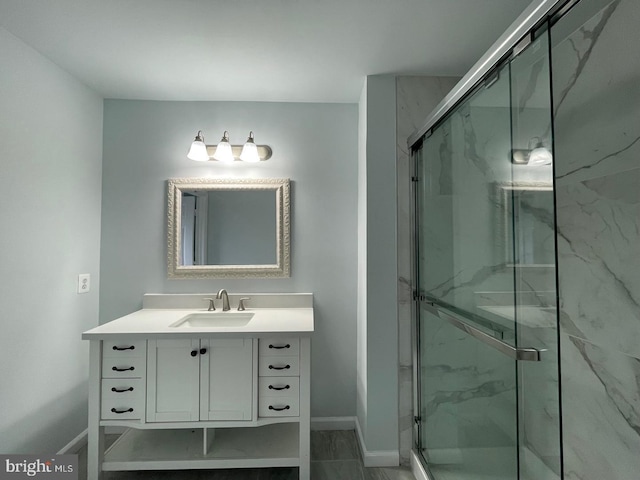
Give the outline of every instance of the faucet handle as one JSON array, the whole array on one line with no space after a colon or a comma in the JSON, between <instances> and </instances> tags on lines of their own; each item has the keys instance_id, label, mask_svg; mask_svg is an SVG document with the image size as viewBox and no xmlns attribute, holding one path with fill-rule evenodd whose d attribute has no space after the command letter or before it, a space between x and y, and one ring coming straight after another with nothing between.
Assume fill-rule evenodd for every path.
<instances>
[{"instance_id":1,"label":"faucet handle","mask_svg":"<svg viewBox=\"0 0 640 480\"><path fill-rule=\"evenodd\" d=\"M251 299L250 297L241 297L239 300L239 302L237 310L240 311L244 311L246 310L244 302Z\"/></svg>"},{"instance_id":2,"label":"faucet handle","mask_svg":"<svg viewBox=\"0 0 640 480\"><path fill-rule=\"evenodd\" d=\"M214 311L216 310L214 302L214 298L204 298L204 300L208 300L209 302L208 311Z\"/></svg>"}]
</instances>

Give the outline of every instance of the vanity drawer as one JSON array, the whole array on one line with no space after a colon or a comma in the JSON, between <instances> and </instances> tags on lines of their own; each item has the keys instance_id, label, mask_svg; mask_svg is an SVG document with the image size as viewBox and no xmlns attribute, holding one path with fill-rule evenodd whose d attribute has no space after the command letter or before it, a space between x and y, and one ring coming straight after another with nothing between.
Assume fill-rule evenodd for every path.
<instances>
[{"instance_id":1,"label":"vanity drawer","mask_svg":"<svg viewBox=\"0 0 640 480\"><path fill-rule=\"evenodd\" d=\"M144 398L143 383L143 379L104 379L102 382L102 396L101 415L102 419L140 419L143 415Z\"/></svg>"},{"instance_id":2,"label":"vanity drawer","mask_svg":"<svg viewBox=\"0 0 640 480\"><path fill-rule=\"evenodd\" d=\"M264 397L259 399L258 416L261 417L295 417L299 416L299 398L295 397Z\"/></svg>"},{"instance_id":3,"label":"vanity drawer","mask_svg":"<svg viewBox=\"0 0 640 480\"><path fill-rule=\"evenodd\" d=\"M102 378L129 378L144 377L146 366L146 357L125 357L121 358L105 357L102 363Z\"/></svg>"},{"instance_id":4,"label":"vanity drawer","mask_svg":"<svg viewBox=\"0 0 640 480\"><path fill-rule=\"evenodd\" d=\"M299 376L299 356L279 355L275 356L261 356L259 360L259 376Z\"/></svg>"},{"instance_id":5,"label":"vanity drawer","mask_svg":"<svg viewBox=\"0 0 640 480\"><path fill-rule=\"evenodd\" d=\"M299 377L261 377L259 380L259 398L272 397L288 397L299 398Z\"/></svg>"},{"instance_id":6,"label":"vanity drawer","mask_svg":"<svg viewBox=\"0 0 640 480\"><path fill-rule=\"evenodd\" d=\"M259 344L259 355L299 355L299 338L267 338L265 339L260 339Z\"/></svg>"},{"instance_id":7,"label":"vanity drawer","mask_svg":"<svg viewBox=\"0 0 640 480\"><path fill-rule=\"evenodd\" d=\"M120 358L129 357L146 357L146 340L138 340L136 341L103 341L103 358L112 357Z\"/></svg>"}]
</instances>

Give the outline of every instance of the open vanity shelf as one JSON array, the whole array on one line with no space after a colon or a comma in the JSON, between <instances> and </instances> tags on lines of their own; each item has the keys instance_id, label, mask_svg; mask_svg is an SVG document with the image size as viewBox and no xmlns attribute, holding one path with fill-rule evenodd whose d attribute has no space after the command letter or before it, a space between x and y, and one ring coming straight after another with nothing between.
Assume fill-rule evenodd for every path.
<instances>
[{"instance_id":1,"label":"open vanity shelf","mask_svg":"<svg viewBox=\"0 0 640 480\"><path fill-rule=\"evenodd\" d=\"M140 470L172 470L232 468L289 467L299 467L299 428L297 423L282 423L256 427L206 429L187 429L149 430L129 429L106 451L102 467L103 471Z\"/></svg>"}]
</instances>

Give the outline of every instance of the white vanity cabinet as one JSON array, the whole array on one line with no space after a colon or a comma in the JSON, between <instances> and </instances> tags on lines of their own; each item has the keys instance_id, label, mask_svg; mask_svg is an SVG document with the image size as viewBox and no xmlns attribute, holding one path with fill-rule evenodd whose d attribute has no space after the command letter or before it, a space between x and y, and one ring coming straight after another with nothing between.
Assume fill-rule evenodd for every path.
<instances>
[{"instance_id":1,"label":"white vanity cabinet","mask_svg":"<svg viewBox=\"0 0 640 480\"><path fill-rule=\"evenodd\" d=\"M146 341L105 341L103 347L101 373L101 420L136 420L141 419L144 413L146 366Z\"/></svg>"},{"instance_id":2,"label":"white vanity cabinet","mask_svg":"<svg viewBox=\"0 0 640 480\"><path fill-rule=\"evenodd\" d=\"M252 300L247 312L225 311L209 312L202 307L211 295L145 295L142 309L83 333L83 338L90 341L87 480L101 480L104 471L131 471L298 467L300 480L310 480L310 397L311 335L314 331L312 294L251 294ZM105 448L105 435L111 429L121 434L109 448ZM235 307L244 295L232 293L230 300ZM185 322L196 317L198 322Z\"/></svg>"},{"instance_id":3,"label":"white vanity cabinet","mask_svg":"<svg viewBox=\"0 0 640 480\"><path fill-rule=\"evenodd\" d=\"M295 417L299 416L300 397L299 392L300 358L299 354L300 343L298 338L265 338L260 340L259 347L259 375L258 396L259 402L258 413L260 417Z\"/></svg>"},{"instance_id":4,"label":"white vanity cabinet","mask_svg":"<svg viewBox=\"0 0 640 480\"><path fill-rule=\"evenodd\" d=\"M181 339L149 339L147 347L147 373L146 422L215 421L248 421L253 419L254 365L254 351L257 347L257 340L241 338Z\"/></svg>"},{"instance_id":5,"label":"white vanity cabinet","mask_svg":"<svg viewBox=\"0 0 640 480\"><path fill-rule=\"evenodd\" d=\"M120 350L113 350L114 342L103 340L91 340L88 447L88 480L100 480L103 471L158 470L279 467L299 467L299 480L310 480L310 337L272 338L250 337L238 338L231 335L181 339L171 336L115 342ZM127 429L109 449L104 448L104 430L109 427Z\"/></svg>"}]
</instances>

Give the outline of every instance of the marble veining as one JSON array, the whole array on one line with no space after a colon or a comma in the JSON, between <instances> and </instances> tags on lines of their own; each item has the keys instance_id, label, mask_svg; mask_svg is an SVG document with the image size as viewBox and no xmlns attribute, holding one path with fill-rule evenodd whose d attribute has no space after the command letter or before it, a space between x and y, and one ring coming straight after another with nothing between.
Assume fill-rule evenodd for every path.
<instances>
[{"instance_id":1,"label":"marble veining","mask_svg":"<svg viewBox=\"0 0 640 480\"><path fill-rule=\"evenodd\" d=\"M634 32L640 22L640 4L634 0L616 0L611 2L581 2L552 28L555 113L555 156L559 298L561 337L562 408L564 480L628 480L637 478L640 470L640 298L640 229L638 220L640 216L640 64L636 61L639 42ZM587 19L577 30L570 17L574 14ZM600 11L589 13L591 8L604 5Z\"/></svg>"},{"instance_id":2,"label":"marble veining","mask_svg":"<svg viewBox=\"0 0 640 480\"><path fill-rule=\"evenodd\" d=\"M616 8L617 8L621 0L615 0L598 15L592 27L590 24L583 25L579 30L579 35L575 35L569 38L568 41L575 55L575 67L567 83L562 90L554 94L556 100L554 108L554 114L557 115L559 110L572 89L577 82L590 59L594 48L599 40L600 36Z\"/></svg>"},{"instance_id":3,"label":"marble veining","mask_svg":"<svg viewBox=\"0 0 640 480\"><path fill-rule=\"evenodd\" d=\"M412 354L411 309L413 286L410 279L412 274L411 257L411 242L412 226L411 214L412 194L410 153L406 140L421 124L427 116L454 86L460 77L397 76L396 81L396 131L397 199L398 297L399 301L398 309L399 371L400 384L399 395L399 420L400 460L403 465L409 465L413 431L413 410L412 377L410 373L412 366ZM378 472L393 478L388 470ZM385 476L372 477L385 480Z\"/></svg>"},{"instance_id":4,"label":"marble veining","mask_svg":"<svg viewBox=\"0 0 640 480\"><path fill-rule=\"evenodd\" d=\"M563 329L573 335L610 348L640 357L640 271L636 264L640 256L640 231L637 220L640 216L640 169L616 174L560 187L557 191L558 240L561 322Z\"/></svg>"},{"instance_id":5,"label":"marble veining","mask_svg":"<svg viewBox=\"0 0 640 480\"><path fill-rule=\"evenodd\" d=\"M640 384L640 359L602 348L578 338L562 334L563 391L563 425L565 464L565 478L573 480L628 480L636 477L640 467L640 427Z\"/></svg>"},{"instance_id":6,"label":"marble veining","mask_svg":"<svg viewBox=\"0 0 640 480\"><path fill-rule=\"evenodd\" d=\"M616 159L620 155L626 152L636 145L640 140L640 135L634 139L627 145L594 161L593 163L575 168L575 169L567 171L566 173L557 176L558 179L561 179L579 172L589 170L595 168L604 162L610 159Z\"/></svg>"},{"instance_id":7,"label":"marble veining","mask_svg":"<svg viewBox=\"0 0 640 480\"><path fill-rule=\"evenodd\" d=\"M630 34L640 22L640 9L634 0L614 0L576 30L572 23L561 20L551 31L553 42L552 58L554 102L555 169L556 184L560 186L637 168L640 154L640 118L636 108L640 101L640 73L637 62L628 60L637 57L637 42L631 41ZM585 10L600 2L585 2Z\"/></svg>"},{"instance_id":8,"label":"marble veining","mask_svg":"<svg viewBox=\"0 0 640 480\"><path fill-rule=\"evenodd\" d=\"M466 389L458 391L438 391L433 394L426 408L427 415L432 415L436 413L439 406L443 404L454 404L464 402L468 400L495 396L505 392L513 390L513 385L501 380L495 380L486 382L475 388L471 389Z\"/></svg>"}]
</instances>

